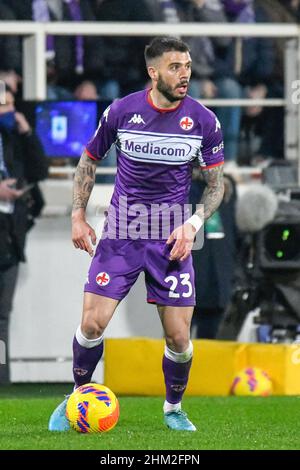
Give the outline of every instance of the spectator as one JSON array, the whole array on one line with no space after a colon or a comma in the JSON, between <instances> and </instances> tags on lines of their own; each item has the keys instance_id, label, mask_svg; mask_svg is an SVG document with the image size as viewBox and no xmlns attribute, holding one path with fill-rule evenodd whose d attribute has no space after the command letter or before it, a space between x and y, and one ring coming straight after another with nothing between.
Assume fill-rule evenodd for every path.
<instances>
[{"instance_id":1,"label":"spectator","mask_svg":"<svg viewBox=\"0 0 300 470\"><path fill-rule=\"evenodd\" d=\"M186 40L190 47L193 55L193 73L189 88L189 94L196 99L203 98L242 98L242 88L235 76L216 72L216 66L219 66L218 57L225 57L230 49L231 39L220 37L215 38L201 37L188 37ZM210 1L204 0L147 0L152 6L153 21L163 21L175 23L182 22L228 22L221 0L214 0ZM231 160L236 161L238 153L238 149L241 115L241 111L240 107L226 107L222 108L216 108L216 113L221 122L224 137L225 151L225 161Z\"/></svg>"},{"instance_id":2,"label":"spectator","mask_svg":"<svg viewBox=\"0 0 300 470\"><path fill-rule=\"evenodd\" d=\"M0 36L0 70L12 70L20 75L22 67L21 44L20 40L17 36L9 35ZM0 0L0 21L12 21L16 20L16 16L13 9L11 8L10 4L5 4L5 0Z\"/></svg>"},{"instance_id":3,"label":"spectator","mask_svg":"<svg viewBox=\"0 0 300 470\"><path fill-rule=\"evenodd\" d=\"M204 236L205 235L203 249L192 252L195 272L196 300L196 305L194 311L193 324L196 328L196 338L214 339L217 334L218 328L231 299L232 291L238 238L238 234L235 219L236 189L234 179L224 174L225 192L223 202L219 208L205 224ZM197 204L205 187L204 182L198 179L194 179L192 183L190 195L190 203Z\"/></svg>"},{"instance_id":4,"label":"spectator","mask_svg":"<svg viewBox=\"0 0 300 470\"><path fill-rule=\"evenodd\" d=\"M71 90L78 82L78 77L91 79L97 77L101 74L103 65L101 53L94 52L103 50L101 38L77 35L69 37L67 36L49 36L47 38L47 66L48 90L48 98L53 99L72 98ZM93 13L89 0L24 0L21 2L18 0L8 0L12 8L15 13L18 20L51 21L93 21L96 19Z\"/></svg>"},{"instance_id":5,"label":"spectator","mask_svg":"<svg viewBox=\"0 0 300 470\"><path fill-rule=\"evenodd\" d=\"M148 42L148 38L140 37L116 37L112 36L103 38L104 45L101 53L104 63L102 77L100 84L99 94L102 99L112 100L117 97L126 95L139 89L143 86L147 79L144 64L144 50L145 46ZM127 0L125 5L123 0L97 0L95 9L96 15L98 21L109 21L116 22L120 21L147 22L152 20L151 12L145 0Z\"/></svg>"},{"instance_id":6,"label":"spectator","mask_svg":"<svg viewBox=\"0 0 300 470\"><path fill-rule=\"evenodd\" d=\"M47 164L40 143L30 127L25 116L15 110L13 93L7 87L5 96L6 104L0 105L0 340L6 345L6 365L0 365L0 384L6 384L10 382L8 344L9 315L12 309L12 303L17 281L19 262L25 261L24 249L27 231L33 224L33 219L40 212L42 198L36 183L47 177ZM28 189L27 184L32 184L32 189Z\"/></svg>"},{"instance_id":7,"label":"spectator","mask_svg":"<svg viewBox=\"0 0 300 470\"><path fill-rule=\"evenodd\" d=\"M269 159L280 159L284 158L284 109L281 107L266 107L262 109L250 108L247 112L246 125L254 134L259 136L259 144L252 160L253 164L264 162ZM277 37L274 41L274 65L272 73L262 96L268 98L283 98L284 92L284 56L286 43L286 39ZM296 20L295 16L281 3L287 3L276 0L256 0L255 5L267 15L269 21L276 23L290 23Z\"/></svg>"},{"instance_id":8,"label":"spectator","mask_svg":"<svg viewBox=\"0 0 300 470\"><path fill-rule=\"evenodd\" d=\"M19 87L19 83L20 84L22 80L21 76L16 73L15 70L11 69L7 70L1 70L0 68L0 80L4 82L10 88L14 95L17 95Z\"/></svg>"},{"instance_id":9,"label":"spectator","mask_svg":"<svg viewBox=\"0 0 300 470\"><path fill-rule=\"evenodd\" d=\"M300 18L300 0L279 0L279 3L283 6L287 13L291 15L293 21L299 22Z\"/></svg>"},{"instance_id":10,"label":"spectator","mask_svg":"<svg viewBox=\"0 0 300 470\"><path fill-rule=\"evenodd\" d=\"M193 73L189 88L189 94L197 99L202 98L212 98L217 96L218 91L213 79L215 63L215 49L223 49L229 46L231 39L226 37L218 37L212 38L200 37L189 37L186 39L190 47L193 58ZM226 23L227 19L220 0L213 0L209 2L206 0L174 0L173 4L177 12L177 21L186 22L201 22Z\"/></svg>"},{"instance_id":11,"label":"spectator","mask_svg":"<svg viewBox=\"0 0 300 470\"><path fill-rule=\"evenodd\" d=\"M95 83L89 80L85 80L82 82L75 88L74 93L74 97L78 100L98 100L99 98L97 90Z\"/></svg>"},{"instance_id":12,"label":"spectator","mask_svg":"<svg viewBox=\"0 0 300 470\"><path fill-rule=\"evenodd\" d=\"M196 57L196 67L193 66L193 73L194 77L190 91L191 95L196 98L220 98L229 99L242 97L242 88L238 81L237 77L223 75L218 73L218 57L222 57L226 55L231 48L233 41L229 38L224 37L210 38L190 38L189 43L191 48L195 50L193 56ZM218 22L227 23L228 19L221 0L214 0L210 2L206 0L175 0L182 22L183 21ZM215 111L221 123L224 137L224 142L225 162L229 161L236 162L238 155L238 147L241 116L241 107L217 107Z\"/></svg>"},{"instance_id":13,"label":"spectator","mask_svg":"<svg viewBox=\"0 0 300 470\"><path fill-rule=\"evenodd\" d=\"M236 88L235 96L231 98L246 96L263 98L267 91L268 85L274 69L274 44L271 39L263 38L251 38L245 37L234 39L225 54L218 51L216 55L216 81L221 80L223 85ZM227 16L228 20L233 23L250 23L268 22L269 19L263 10L256 6L252 0L222 0ZM240 135L241 113L240 108L235 108L235 115L232 121L228 118L228 108L218 108L218 116L223 126L225 148L229 154L229 158L236 158L238 155Z\"/></svg>"}]
</instances>

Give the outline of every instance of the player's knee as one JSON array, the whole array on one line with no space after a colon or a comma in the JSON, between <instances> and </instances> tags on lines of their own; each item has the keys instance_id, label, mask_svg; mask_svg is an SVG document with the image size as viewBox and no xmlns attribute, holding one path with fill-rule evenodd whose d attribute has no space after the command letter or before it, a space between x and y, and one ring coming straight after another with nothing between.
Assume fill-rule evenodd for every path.
<instances>
[{"instance_id":1,"label":"player's knee","mask_svg":"<svg viewBox=\"0 0 300 470\"><path fill-rule=\"evenodd\" d=\"M166 336L166 342L168 347L172 350L176 352L182 352L186 351L189 346L190 338L189 334L184 332L179 331L171 335Z\"/></svg>"},{"instance_id":2,"label":"player's knee","mask_svg":"<svg viewBox=\"0 0 300 470\"><path fill-rule=\"evenodd\" d=\"M87 339L93 339L98 338L103 334L104 330L101 326L95 319L86 317L82 322L81 326L81 330L84 335Z\"/></svg>"}]
</instances>

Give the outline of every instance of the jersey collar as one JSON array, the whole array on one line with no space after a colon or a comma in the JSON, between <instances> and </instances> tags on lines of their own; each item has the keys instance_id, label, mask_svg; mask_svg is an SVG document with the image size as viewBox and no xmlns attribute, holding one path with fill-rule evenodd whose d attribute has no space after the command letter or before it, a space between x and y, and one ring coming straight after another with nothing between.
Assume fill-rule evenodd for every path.
<instances>
[{"instance_id":1,"label":"jersey collar","mask_svg":"<svg viewBox=\"0 0 300 470\"><path fill-rule=\"evenodd\" d=\"M172 108L158 108L153 102L151 98L150 91L151 93L151 88L147 90L147 92L146 96L148 104L156 111L162 113L166 113L173 112L179 109L179 107L182 105L183 99L176 107Z\"/></svg>"}]
</instances>

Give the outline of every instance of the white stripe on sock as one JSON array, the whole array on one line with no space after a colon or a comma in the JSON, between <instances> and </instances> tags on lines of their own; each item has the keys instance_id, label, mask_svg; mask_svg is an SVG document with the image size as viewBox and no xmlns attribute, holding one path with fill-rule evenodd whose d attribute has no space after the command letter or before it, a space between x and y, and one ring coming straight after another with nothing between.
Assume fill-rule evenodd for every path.
<instances>
[{"instance_id":1,"label":"white stripe on sock","mask_svg":"<svg viewBox=\"0 0 300 470\"><path fill-rule=\"evenodd\" d=\"M168 346L165 346L165 356L172 361L178 363L183 363L187 362L192 358L193 354L193 345L191 341L190 340L187 350L181 353L177 353L168 348Z\"/></svg>"},{"instance_id":2,"label":"white stripe on sock","mask_svg":"<svg viewBox=\"0 0 300 470\"><path fill-rule=\"evenodd\" d=\"M102 335L98 338L94 339L88 339L83 335L81 330L81 326L78 326L77 330L75 335L78 342L81 346L86 348L89 349L97 346L101 344L104 338L104 335Z\"/></svg>"}]
</instances>

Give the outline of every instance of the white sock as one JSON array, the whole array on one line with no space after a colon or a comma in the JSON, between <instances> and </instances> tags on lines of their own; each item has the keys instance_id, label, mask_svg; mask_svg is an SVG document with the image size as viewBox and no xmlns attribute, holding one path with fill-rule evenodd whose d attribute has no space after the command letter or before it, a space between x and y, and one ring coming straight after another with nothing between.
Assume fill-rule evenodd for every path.
<instances>
[{"instance_id":1,"label":"white sock","mask_svg":"<svg viewBox=\"0 0 300 470\"><path fill-rule=\"evenodd\" d=\"M177 411L181 410L181 402L180 402L176 404L172 404L167 401L165 401L163 406L163 410L165 414L166 413L173 411L177 412Z\"/></svg>"}]
</instances>

